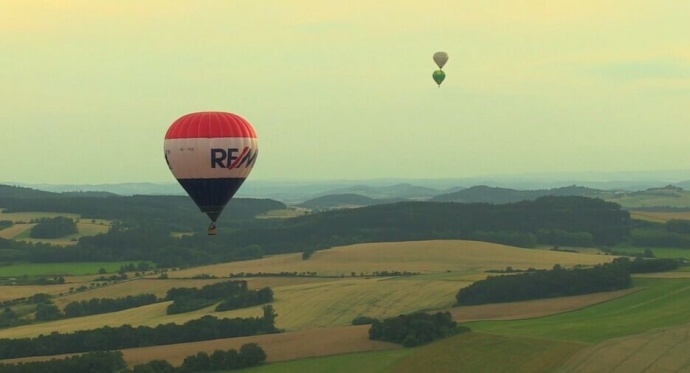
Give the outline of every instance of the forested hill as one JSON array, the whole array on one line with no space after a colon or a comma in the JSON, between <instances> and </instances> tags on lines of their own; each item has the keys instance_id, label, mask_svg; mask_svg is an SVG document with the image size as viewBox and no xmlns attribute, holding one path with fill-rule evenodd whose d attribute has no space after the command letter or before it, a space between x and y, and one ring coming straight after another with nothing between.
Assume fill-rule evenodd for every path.
<instances>
[{"instance_id":1,"label":"forested hill","mask_svg":"<svg viewBox=\"0 0 690 373\"><path fill-rule=\"evenodd\" d=\"M535 200L498 205L479 203L468 204L423 202L404 202L353 209L335 210L286 220L270 228L254 228L233 233L233 242L239 245L260 244L267 253L286 252L302 249L319 248L362 242L400 241L455 238L481 240L529 247L539 243L553 243L555 239L578 241L565 243L586 245L613 245L626 239L630 230L630 215L617 204L585 197L541 197Z\"/></svg>"},{"instance_id":2,"label":"forested hill","mask_svg":"<svg viewBox=\"0 0 690 373\"><path fill-rule=\"evenodd\" d=\"M585 197L542 197L535 200L499 205L480 203L469 204L426 202L404 202L351 209L335 210L287 219L253 219L257 212L286 207L282 203L270 200L233 199L223 217L230 220L244 214L250 219L237 219L221 226L218 236L208 237L204 233L176 238L170 233L186 226L195 226L194 230L180 230L184 232L203 232L206 220L190 200L181 196L133 196L99 198L73 197L28 200L0 199L0 206L27 211L49 211L78 213L85 217L115 218L116 222L108 233L82 237L75 246L55 247L0 241L0 245L10 249L4 253L7 261L34 261L151 260L164 267L199 264L260 257L265 254L308 251L353 243L442 239L468 239L528 247L543 244L582 246L611 245L624 241L630 232L630 215L617 204Z\"/></svg>"},{"instance_id":3,"label":"forested hill","mask_svg":"<svg viewBox=\"0 0 690 373\"><path fill-rule=\"evenodd\" d=\"M20 198L24 199L39 198L45 198L56 197L60 194L38 190L30 188L0 184L0 198Z\"/></svg>"},{"instance_id":4,"label":"forested hill","mask_svg":"<svg viewBox=\"0 0 690 373\"><path fill-rule=\"evenodd\" d=\"M471 203L475 202L496 203L508 203L534 199L545 196L573 196L602 197L612 193L580 186L572 186L549 189L527 190L519 190L506 188L492 187L484 185L480 185L450 193L438 195L430 199L431 201L442 202L458 202Z\"/></svg>"},{"instance_id":5,"label":"forested hill","mask_svg":"<svg viewBox=\"0 0 690 373\"><path fill-rule=\"evenodd\" d=\"M34 192L46 193L45 197L37 194L30 198L23 197L33 192L22 191L23 195L19 197L6 197L0 196L0 208L4 208L6 212L52 212L81 214L82 218L91 219L103 219L161 226L165 229L173 231L196 231L206 223L204 216L190 198L186 196L169 196L137 195L133 196L101 195L94 196L90 193L64 193ZM274 200L266 199L231 199L219 221L219 225L226 222L251 219L267 211L286 208L285 204Z\"/></svg>"}]
</instances>

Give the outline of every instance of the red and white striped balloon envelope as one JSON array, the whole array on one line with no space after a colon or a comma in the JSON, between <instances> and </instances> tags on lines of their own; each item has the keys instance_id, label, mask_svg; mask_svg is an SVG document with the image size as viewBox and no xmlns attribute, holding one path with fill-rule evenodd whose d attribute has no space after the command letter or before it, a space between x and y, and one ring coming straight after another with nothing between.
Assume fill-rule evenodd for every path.
<instances>
[{"instance_id":1,"label":"red and white striped balloon envelope","mask_svg":"<svg viewBox=\"0 0 690 373\"><path fill-rule=\"evenodd\" d=\"M227 204L241 186L253 168L258 155L257 135L250 123L238 115L225 112L198 112L185 115L173 122L165 135L164 146L165 159L173 175L201 210L208 215L212 222L212 227Z\"/></svg>"}]
</instances>

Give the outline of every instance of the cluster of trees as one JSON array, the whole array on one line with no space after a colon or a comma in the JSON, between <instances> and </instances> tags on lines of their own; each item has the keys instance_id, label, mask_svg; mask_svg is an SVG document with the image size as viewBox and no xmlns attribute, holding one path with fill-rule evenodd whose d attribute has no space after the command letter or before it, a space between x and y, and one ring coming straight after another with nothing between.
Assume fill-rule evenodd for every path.
<instances>
[{"instance_id":1,"label":"cluster of trees","mask_svg":"<svg viewBox=\"0 0 690 373\"><path fill-rule=\"evenodd\" d=\"M614 260L619 264L625 266L632 273L646 273L670 271L677 269L683 264L683 260L673 259L666 259L662 258L658 259L649 259L638 257L631 261L630 259L624 257Z\"/></svg>"},{"instance_id":2,"label":"cluster of trees","mask_svg":"<svg viewBox=\"0 0 690 373\"><path fill-rule=\"evenodd\" d=\"M542 270L517 274L496 276L489 276L487 279L475 282L467 287L460 289L456 295L456 300L458 306L510 302L524 300L568 296L623 289L631 287L631 279L629 267L623 261L613 261L615 262L587 268L564 269L559 265L555 265L552 270Z\"/></svg>"},{"instance_id":3,"label":"cluster of trees","mask_svg":"<svg viewBox=\"0 0 690 373\"><path fill-rule=\"evenodd\" d=\"M157 297L153 294L141 294L137 295L117 298L93 298L89 300L75 301L66 305L64 309L64 317L77 317L104 313L115 312L127 309L134 308L158 302Z\"/></svg>"},{"instance_id":4,"label":"cluster of trees","mask_svg":"<svg viewBox=\"0 0 690 373\"><path fill-rule=\"evenodd\" d=\"M211 305L220 301L220 304L216 307L216 311L224 311L269 303L273 301L273 291L268 286L261 289L253 290L248 289L247 281L226 281L204 286L200 289L196 288L173 288L168 291L165 299L174 301L167 308L167 314L175 314L187 312L203 308Z\"/></svg>"},{"instance_id":5,"label":"cluster of trees","mask_svg":"<svg viewBox=\"0 0 690 373\"><path fill-rule=\"evenodd\" d=\"M52 355L93 351L104 351L155 345L162 345L272 333L278 332L275 326L275 319L277 315L271 306L267 304L264 308L264 317L223 319L207 316L178 325L173 323L159 325L155 327L124 325L116 328L106 327L90 330L79 331L69 334L53 333L32 338L0 339L0 359L6 359L40 355Z\"/></svg>"},{"instance_id":6,"label":"cluster of trees","mask_svg":"<svg viewBox=\"0 0 690 373\"><path fill-rule=\"evenodd\" d=\"M78 233L78 229L74 220L67 217L57 217L53 218L42 218L36 220L36 225L31 228L30 237L35 238L50 239L59 238Z\"/></svg>"},{"instance_id":7,"label":"cluster of trees","mask_svg":"<svg viewBox=\"0 0 690 373\"><path fill-rule=\"evenodd\" d=\"M216 350L210 355L204 352L200 352L195 355L192 355L185 358L182 365L176 370L171 372L187 373L213 371L241 369L259 365L266 361L267 356L263 349L258 345L254 343L242 345L239 351L233 349L225 351L221 350Z\"/></svg>"},{"instance_id":8,"label":"cluster of trees","mask_svg":"<svg viewBox=\"0 0 690 373\"><path fill-rule=\"evenodd\" d=\"M90 352L61 359L53 359L49 361L29 362L24 362L13 364L0 364L0 373L25 373L66 372L119 372L142 373L185 373L241 369L259 365L265 362L267 355L261 347L254 343L241 345L239 352L235 349L223 350L216 350L210 355L204 352L200 352L186 357L181 366L176 367L165 360L154 360L144 364L135 365L132 370L128 370L121 351L106 351Z\"/></svg>"},{"instance_id":9,"label":"cluster of trees","mask_svg":"<svg viewBox=\"0 0 690 373\"><path fill-rule=\"evenodd\" d=\"M73 356L61 359L54 359L47 361L27 362L23 362L12 364L0 364L0 373L35 373L58 372L122 372L126 371L126 364L120 351L97 351Z\"/></svg>"},{"instance_id":10,"label":"cluster of trees","mask_svg":"<svg viewBox=\"0 0 690 373\"><path fill-rule=\"evenodd\" d=\"M10 307L5 307L1 313L0 311L0 328L5 328L15 326L20 324L19 319L19 315Z\"/></svg>"},{"instance_id":11,"label":"cluster of trees","mask_svg":"<svg viewBox=\"0 0 690 373\"><path fill-rule=\"evenodd\" d=\"M369 330L369 339L385 341L401 344L406 347L412 347L420 345L461 332L469 331L469 328L460 326L453 320L449 312L440 312L433 314L434 315L420 312L407 315L401 315L385 319L383 321L375 320L371 320L371 327Z\"/></svg>"}]
</instances>

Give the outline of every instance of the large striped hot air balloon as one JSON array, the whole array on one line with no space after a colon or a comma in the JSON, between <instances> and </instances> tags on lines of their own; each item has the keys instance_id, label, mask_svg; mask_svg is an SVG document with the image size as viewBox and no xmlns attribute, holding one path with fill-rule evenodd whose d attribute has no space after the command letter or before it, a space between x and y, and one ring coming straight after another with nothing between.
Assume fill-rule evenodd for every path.
<instances>
[{"instance_id":1,"label":"large striped hot air balloon","mask_svg":"<svg viewBox=\"0 0 690 373\"><path fill-rule=\"evenodd\" d=\"M249 122L235 114L224 112L198 112L185 115L173 122L166 133L164 143L164 153L167 164L174 176L201 210L212 220L209 229L210 236L216 234L215 223L226 205L243 183L251 171L258 155L257 135Z\"/></svg>"}]
</instances>

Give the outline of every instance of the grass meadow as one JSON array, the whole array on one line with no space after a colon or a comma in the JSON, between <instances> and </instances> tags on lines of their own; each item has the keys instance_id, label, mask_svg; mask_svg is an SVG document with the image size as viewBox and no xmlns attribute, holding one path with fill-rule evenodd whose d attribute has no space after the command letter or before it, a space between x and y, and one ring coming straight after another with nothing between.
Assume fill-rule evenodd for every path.
<instances>
[{"instance_id":1,"label":"grass meadow","mask_svg":"<svg viewBox=\"0 0 690 373\"><path fill-rule=\"evenodd\" d=\"M634 285L644 289L629 295L573 312L569 312L535 319L525 320L487 322L473 322L466 324L474 331L506 335L518 335L522 336L591 344L614 338L645 332L652 329L681 325L690 322L690 313L686 311L690 302L690 279L634 278Z\"/></svg>"},{"instance_id":2,"label":"grass meadow","mask_svg":"<svg viewBox=\"0 0 690 373\"><path fill-rule=\"evenodd\" d=\"M327 372L332 373L375 372L395 372L394 368L401 360L415 352L413 349L398 349L385 351L357 353L323 357L317 357L279 363L269 364L244 370L246 373L282 373L286 372L317 373Z\"/></svg>"}]
</instances>

